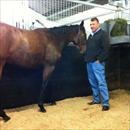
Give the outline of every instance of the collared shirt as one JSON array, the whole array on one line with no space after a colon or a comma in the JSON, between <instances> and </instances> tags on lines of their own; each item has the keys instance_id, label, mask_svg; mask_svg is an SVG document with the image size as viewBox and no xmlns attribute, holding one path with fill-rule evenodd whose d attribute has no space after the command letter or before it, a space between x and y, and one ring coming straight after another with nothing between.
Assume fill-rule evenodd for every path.
<instances>
[{"instance_id":1,"label":"collared shirt","mask_svg":"<svg viewBox=\"0 0 130 130\"><path fill-rule=\"evenodd\" d=\"M95 32L91 32L91 34L92 36L102 28L98 28Z\"/></svg>"}]
</instances>

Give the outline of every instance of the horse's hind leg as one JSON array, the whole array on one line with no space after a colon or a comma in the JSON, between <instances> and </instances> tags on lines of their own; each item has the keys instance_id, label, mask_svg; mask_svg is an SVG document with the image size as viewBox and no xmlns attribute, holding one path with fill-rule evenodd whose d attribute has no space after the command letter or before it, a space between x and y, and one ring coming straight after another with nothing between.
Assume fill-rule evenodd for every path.
<instances>
[{"instance_id":1,"label":"horse's hind leg","mask_svg":"<svg viewBox=\"0 0 130 130\"><path fill-rule=\"evenodd\" d=\"M2 62L0 59L0 79L1 81L2 77L3 68L5 64L5 62Z\"/></svg>"},{"instance_id":2,"label":"horse's hind leg","mask_svg":"<svg viewBox=\"0 0 130 130\"><path fill-rule=\"evenodd\" d=\"M3 109L0 108L0 118L1 116L6 123L8 120L10 120L10 117L5 113Z\"/></svg>"},{"instance_id":3,"label":"horse's hind leg","mask_svg":"<svg viewBox=\"0 0 130 130\"><path fill-rule=\"evenodd\" d=\"M48 105L52 106L57 104L56 103L54 96L53 98L53 93L55 90L54 91L54 86L52 84L49 92L50 96L50 97Z\"/></svg>"},{"instance_id":4,"label":"horse's hind leg","mask_svg":"<svg viewBox=\"0 0 130 130\"><path fill-rule=\"evenodd\" d=\"M0 103L0 118L1 116L6 123L8 120L10 120L10 118L4 111L1 106L1 100ZM6 62L1 62L0 60L0 81L2 79L2 75L3 67L5 63Z\"/></svg>"}]
</instances>

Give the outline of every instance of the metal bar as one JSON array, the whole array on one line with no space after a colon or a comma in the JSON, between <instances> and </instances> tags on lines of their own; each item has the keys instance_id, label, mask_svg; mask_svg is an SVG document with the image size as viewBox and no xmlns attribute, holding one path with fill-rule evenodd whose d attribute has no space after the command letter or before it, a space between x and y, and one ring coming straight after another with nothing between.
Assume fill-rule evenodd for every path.
<instances>
[{"instance_id":1,"label":"metal bar","mask_svg":"<svg viewBox=\"0 0 130 130\"><path fill-rule=\"evenodd\" d=\"M74 6L70 8L66 9L63 10L58 12L59 13L55 13L49 16L48 18L51 18L58 15L68 11L73 9L82 5L83 4L79 4L79 5Z\"/></svg>"},{"instance_id":2,"label":"metal bar","mask_svg":"<svg viewBox=\"0 0 130 130\"><path fill-rule=\"evenodd\" d=\"M88 5L100 8L108 10L115 11L117 9L111 9L107 7L105 7L101 5L88 2L77 0L66 0L68 1L77 3L82 4Z\"/></svg>"},{"instance_id":3,"label":"metal bar","mask_svg":"<svg viewBox=\"0 0 130 130\"><path fill-rule=\"evenodd\" d=\"M78 23L82 21L83 20L88 20L92 18L93 17L95 17L93 16L92 17L84 18L82 18L82 19L71 22L69 22L65 24L61 24L58 26L68 25ZM97 17L100 17L106 15L114 13L115 12L111 11L109 12L94 16Z\"/></svg>"}]
</instances>

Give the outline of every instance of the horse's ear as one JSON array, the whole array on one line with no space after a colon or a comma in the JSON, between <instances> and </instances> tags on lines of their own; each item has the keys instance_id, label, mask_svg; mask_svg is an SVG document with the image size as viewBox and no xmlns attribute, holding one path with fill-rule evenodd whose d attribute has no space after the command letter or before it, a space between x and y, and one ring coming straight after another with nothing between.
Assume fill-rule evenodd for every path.
<instances>
[{"instance_id":1,"label":"horse's ear","mask_svg":"<svg viewBox=\"0 0 130 130\"><path fill-rule=\"evenodd\" d=\"M82 20L80 24L80 27L83 27L84 25L84 20Z\"/></svg>"}]
</instances>

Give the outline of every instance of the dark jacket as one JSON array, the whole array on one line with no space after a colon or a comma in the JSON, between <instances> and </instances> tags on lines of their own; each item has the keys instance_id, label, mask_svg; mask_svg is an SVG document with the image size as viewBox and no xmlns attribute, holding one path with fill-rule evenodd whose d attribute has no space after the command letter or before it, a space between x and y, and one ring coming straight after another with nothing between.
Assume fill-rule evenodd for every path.
<instances>
[{"instance_id":1,"label":"dark jacket","mask_svg":"<svg viewBox=\"0 0 130 130\"><path fill-rule=\"evenodd\" d=\"M104 30L100 29L100 30L96 32L93 36L90 34L86 43L86 46L85 59L86 62L92 62L98 60L101 62L106 60L108 56L109 48L110 47L109 38L107 34Z\"/></svg>"}]
</instances>

